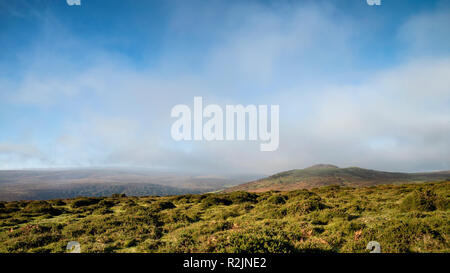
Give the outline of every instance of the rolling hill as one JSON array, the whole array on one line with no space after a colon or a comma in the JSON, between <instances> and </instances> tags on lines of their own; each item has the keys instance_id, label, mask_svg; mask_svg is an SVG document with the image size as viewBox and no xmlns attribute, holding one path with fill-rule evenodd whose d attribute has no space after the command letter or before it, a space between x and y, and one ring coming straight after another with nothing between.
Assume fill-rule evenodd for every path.
<instances>
[{"instance_id":1,"label":"rolling hill","mask_svg":"<svg viewBox=\"0 0 450 273\"><path fill-rule=\"evenodd\" d=\"M296 169L275 174L266 178L228 188L223 192L241 191L258 192L262 192L271 190L286 191L301 189L310 189L322 186L333 185L348 186L352 187L369 186L384 184L393 184L422 182L438 180L450 180L450 171L418 173L406 173L378 171L356 167L340 168L336 166L327 164L319 164L303 169Z\"/></svg>"},{"instance_id":2,"label":"rolling hill","mask_svg":"<svg viewBox=\"0 0 450 273\"><path fill-rule=\"evenodd\" d=\"M42 200L58 198L71 198L81 196L109 196L114 193L122 193L133 196L156 195L160 196L193 193L201 193L220 190L226 187L237 185L254 178L255 176L209 176L194 174L128 169L49 169L47 170L8 170L0 171L0 201L31 200Z\"/></svg>"}]
</instances>

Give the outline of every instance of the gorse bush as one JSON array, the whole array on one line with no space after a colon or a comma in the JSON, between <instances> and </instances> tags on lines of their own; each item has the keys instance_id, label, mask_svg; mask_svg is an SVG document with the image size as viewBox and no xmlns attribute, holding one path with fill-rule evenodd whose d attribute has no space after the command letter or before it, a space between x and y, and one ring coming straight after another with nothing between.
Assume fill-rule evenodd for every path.
<instances>
[{"instance_id":1,"label":"gorse bush","mask_svg":"<svg viewBox=\"0 0 450 273\"><path fill-rule=\"evenodd\" d=\"M308 198L294 203L289 206L288 209L289 213L296 214L307 214L314 211L318 210L322 210L326 208L328 208L329 207L322 202L322 198L316 195L314 197L314 195L309 197Z\"/></svg>"},{"instance_id":2,"label":"gorse bush","mask_svg":"<svg viewBox=\"0 0 450 273\"><path fill-rule=\"evenodd\" d=\"M103 199L97 198L78 198L73 201L72 204L71 204L73 208L77 208L87 206L93 205L98 203Z\"/></svg>"},{"instance_id":3,"label":"gorse bush","mask_svg":"<svg viewBox=\"0 0 450 273\"><path fill-rule=\"evenodd\" d=\"M448 198L447 200L444 198L435 194L432 190L416 190L406 196L401 203L400 206L403 211L410 211L414 210L423 211L433 211L437 209L444 209L442 210L448 209Z\"/></svg>"},{"instance_id":4,"label":"gorse bush","mask_svg":"<svg viewBox=\"0 0 450 273\"><path fill-rule=\"evenodd\" d=\"M233 192L228 194L229 199L231 200L233 204L238 204L248 202L252 203L256 203L257 201L258 195L253 193L238 191L237 192Z\"/></svg>"},{"instance_id":5,"label":"gorse bush","mask_svg":"<svg viewBox=\"0 0 450 273\"><path fill-rule=\"evenodd\" d=\"M285 204L286 202L286 200L284 196L280 195L274 195L270 197L267 200L268 203L277 204Z\"/></svg>"},{"instance_id":6,"label":"gorse bush","mask_svg":"<svg viewBox=\"0 0 450 273\"><path fill-rule=\"evenodd\" d=\"M203 206L206 207L221 205L231 205L232 203L232 201L230 199L219 196L209 195L209 196L203 199L202 202Z\"/></svg>"},{"instance_id":7,"label":"gorse bush","mask_svg":"<svg viewBox=\"0 0 450 273\"><path fill-rule=\"evenodd\" d=\"M217 250L220 252L245 253L290 253L295 251L294 247L287 236L283 233L270 230L265 229L261 230L255 230L243 231L229 234L225 237L221 238L222 242Z\"/></svg>"},{"instance_id":8,"label":"gorse bush","mask_svg":"<svg viewBox=\"0 0 450 273\"><path fill-rule=\"evenodd\" d=\"M189 194L177 196L159 197L154 196L136 197L117 195L109 197L63 199L39 201L0 202L0 252L65 252L68 241L78 241L81 245L82 252L219 252L252 253L329 252L365 252L368 241L379 241L383 252L450 252L449 209L450 181L442 182L357 188L333 186L287 192L274 191L259 193L238 192L214 194Z\"/></svg>"},{"instance_id":9,"label":"gorse bush","mask_svg":"<svg viewBox=\"0 0 450 273\"><path fill-rule=\"evenodd\" d=\"M114 193L116 194L112 194L111 197L114 198L122 198L126 197L126 194L122 193Z\"/></svg>"},{"instance_id":10,"label":"gorse bush","mask_svg":"<svg viewBox=\"0 0 450 273\"><path fill-rule=\"evenodd\" d=\"M106 208L110 208L114 206L117 203L111 200L108 200L104 199L106 200L102 200L97 204L100 206Z\"/></svg>"},{"instance_id":11,"label":"gorse bush","mask_svg":"<svg viewBox=\"0 0 450 273\"><path fill-rule=\"evenodd\" d=\"M168 201L165 201L161 202L157 202L155 206L160 210L171 209L176 207L172 202Z\"/></svg>"},{"instance_id":12,"label":"gorse bush","mask_svg":"<svg viewBox=\"0 0 450 273\"><path fill-rule=\"evenodd\" d=\"M23 214L24 213L41 214L43 214L58 215L62 213L62 211L58 209L55 208L51 205L45 201L34 201L29 203L22 209Z\"/></svg>"},{"instance_id":13,"label":"gorse bush","mask_svg":"<svg viewBox=\"0 0 450 273\"><path fill-rule=\"evenodd\" d=\"M52 203L52 205L57 206L64 206L67 204L62 200L54 200Z\"/></svg>"}]
</instances>

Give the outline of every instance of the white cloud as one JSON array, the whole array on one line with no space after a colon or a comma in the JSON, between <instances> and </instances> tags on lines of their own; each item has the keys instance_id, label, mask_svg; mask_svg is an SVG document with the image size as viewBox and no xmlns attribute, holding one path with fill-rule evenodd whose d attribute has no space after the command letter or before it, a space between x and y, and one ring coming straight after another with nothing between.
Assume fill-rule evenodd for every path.
<instances>
[{"instance_id":1,"label":"white cloud","mask_svg":"<svg viewBox=\"0 0 450 273\"><path fill-rule=\"evenodd\" d=\"M406 44L407 50L415 54L440 55L449 53L450 43L450 29L446 26L450 26L450 10L444 7L444 8L435 11L417 14L413 15L410 19L405 22L400 29L397 37Z\"/></svg>"},{"instance_id":2,"label":"white cloud","mask_svg":"<svg viewBox=\"0 0 450 273\"><path fill-rule=\"evenodd\" d=\"M46 58L59 60L50 70L45 65L52 61L40 59L40 49L35 51L20 82L3 82L3 99L20 106L40 109L44 108L63 119L53 126L60 128L47 140L53 144L24 142L19 145L4 142L0 148L0 168L23 166L129 166L162 167L224 173L269 173L321 163L331 163L343 166L353 165L386 170L410 171L450 168L450 59L433 57L420 59L411 57L409 61L378 72L353 81L345 85L331 81L334 76L325 72L333 69L339 74L352 73L351 63L356 57L352 38L361 31L356 23L346 19L336 23L332 7L308 6L294 6L274 10L250 7L246 18L240 18L240 14L226 13L224 20L232 25L219 30L214 36L215 42L210 45L192 69L170 69L170 60L155 68L138 69L127 62L126 58L105 52L95 57L98 52L86 53L91 59L88 65L71 65L72 56L67 57L45 53ZM259 142L175 142L170 137L170 109L177 104L192 104L193 96L204 96L205 103L226 104L280 104L280 148L275 152L267 153L259 152ZM443 25L446 19L439 15L423 15L412 19L403 26L399 37L411 43L411 52L434 46L425 42L430 29ZM173 26L180 32L196 23L185 24L185 17ZM205 23L211 19L200 20L203 27L211 31L217 30ZM239 25L231 23L239 19Z\"/></svg>"}]
</instances>

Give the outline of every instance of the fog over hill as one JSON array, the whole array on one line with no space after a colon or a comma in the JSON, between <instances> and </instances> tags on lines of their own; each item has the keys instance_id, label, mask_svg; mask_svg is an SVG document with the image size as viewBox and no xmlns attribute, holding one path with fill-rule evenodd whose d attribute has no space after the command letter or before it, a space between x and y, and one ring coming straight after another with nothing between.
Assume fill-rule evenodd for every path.
<instances>
[{"instance_id":1,"label":"fog over hill","mask_svg":"<svg viewBox=\"0 0 450 273\"><path fill-rule=\"evenodd\" d=\"M47 170L16 170L0 171L0 200L6 201L21 200L41 200L59 198L70 198L80 196L108 196L114 193L123 193L134 196L161 195L159 196L192 193L201 193L220 190L232 186L257 178L257 176L250 175L234 176L208 175L203 174L153 171L146 170L116 169L49 169Z\"/></svg>"},{"instance_id":2,"label":"fog over hill","mask_svg":"<svg viewBox=\"0 0 450 273\"><path fill-rule=\"evenodd\" d=\"M418 173L385 172L356 167L340 168L336 166L327 164L318 164L304 169L296 169L278 173L262 179L257 175L236 175L232 176L189 173L154 171L143 169L62 169L32 170L16 170L0 171L0 200L4 201L25 200L43 200L61 198L71 198L81 196L109 196L115 193L123 193L130 196L142 196L157 195L161 196L222 191L244 191L259 192L271 190L277 190L286 191L300 189L309 189L329 185L354 186L354 187L387 184L409 183L450 179L450 171Z\"/></svg>"}]
</instances>

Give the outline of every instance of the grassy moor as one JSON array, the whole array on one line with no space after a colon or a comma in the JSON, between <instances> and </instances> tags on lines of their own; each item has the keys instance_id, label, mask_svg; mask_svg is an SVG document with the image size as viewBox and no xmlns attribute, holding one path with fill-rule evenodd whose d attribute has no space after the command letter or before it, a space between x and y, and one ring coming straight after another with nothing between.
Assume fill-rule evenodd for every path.
<instances>
[{"instance_id":1,"label":"grassy moor","mask_svg":"<svg viewBox=\"0 0 450 273\"><path fill-rule=\"evenodd\" d=\"M368 252L365 247L369 241L378 241L384 253L409 252L450 252L450 181L436 181L435 182L353 187L335 185L282 192L270 191L256 193L237 191L225 193L193 194L159 197L155 196L139 197L129 197L122 194L115 194L109 197L84 197L43 201L17 201L0 203L0 252L65 252L68 241L80 242L82 252L208 252L263 253L338 252Z\"/></svg>"}]
</instances>

